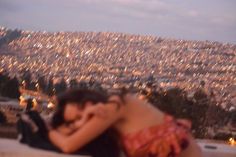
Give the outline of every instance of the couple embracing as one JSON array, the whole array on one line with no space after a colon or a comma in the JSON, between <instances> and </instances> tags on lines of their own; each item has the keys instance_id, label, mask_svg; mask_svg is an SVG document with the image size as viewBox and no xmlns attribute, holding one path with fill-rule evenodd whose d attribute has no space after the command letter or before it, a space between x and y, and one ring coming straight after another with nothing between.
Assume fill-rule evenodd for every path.
<instances>
[{"instance_id":1,"label":"couple embracing","mask_svg":"<svg viewBox=\"0 0 236 157\"><path fill-rule=\"evenodd\" d=\"M118 92L113 92L108 94L93 90L85 89L76 89L65 92L57 97L57 108L52 119L52 127L48 132L48 139L59 149L65 153L72 153L84 148L88 145L96 141L93 147L97 148L101 151L109 151L112 157L120 157L120 152L124 152L125 156L130 157L202 157L201 151L190 132L191 124L189 121L182 119L176 119L170 115L164 113L145 100L139 99L138 95L125 90L121 90Z\"/></svg>"}]
</instances>

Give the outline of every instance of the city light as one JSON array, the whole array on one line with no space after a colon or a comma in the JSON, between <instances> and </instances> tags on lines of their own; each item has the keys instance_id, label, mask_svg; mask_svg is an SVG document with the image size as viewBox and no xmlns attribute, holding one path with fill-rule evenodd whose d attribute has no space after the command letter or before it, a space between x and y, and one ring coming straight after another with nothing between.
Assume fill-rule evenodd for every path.
<instances>
[{"instance_id":1,"label":"city light","mask_svg":"<svg viewBox=\"0 0 236 157\"><path fill-rule=\"evenodd\" d=\"M234 146L235 144L236 146L236 141L232 136L231 139L230 137L228 141L229 143L229 144Z\"/></svg>"},{"instance_id":2,"label":"city light","mask_svg":"<svg viewBox=\"0 0 236 157\"><path fill-rule=\"evenodd\" d=\"M26 85L26 81L24 80L23 79L22 84L22 85L25 90Z\"/></svg>"},{"instance_id":3,"label":"city light","mask_svg":"<svg viewBox=\"0 0 236 157\"><path fill-rule=\"evenodd\" d=\"M34 98L32 99L33 107L34 108L36 108L38 104L37 100Z\"/></svg>"},{"instance_id":4,"label":"city light","mask_svg":"<svg viewBox=\"0 0 236 157\"><path fill-rule=\"evenodd\" d=\"M49 102L47 106L47 108L49 108L50 109L55 107L55 105L51 102Z\"/></svg>"},{"instance_id":5,"label":"city light","mask_svg":"<svg viewBox=\"0 0 236 157\"><path fill-rule=\"evenodd\" d=\"M25 97L21 95L19 98L19 104L21 107L25 107L27 103L25 98L23 98Z\"/></svg>"}]
</instances>

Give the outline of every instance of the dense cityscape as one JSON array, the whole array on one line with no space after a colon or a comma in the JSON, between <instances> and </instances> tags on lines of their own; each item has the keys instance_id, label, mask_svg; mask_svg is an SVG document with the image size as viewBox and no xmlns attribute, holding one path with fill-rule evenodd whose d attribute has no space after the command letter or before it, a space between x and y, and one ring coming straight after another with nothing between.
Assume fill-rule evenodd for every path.
<instances>
[{"instance_id":1,"label":"dense cityscape","mask_svg":"<svg viewBox=\"0 0 236 157\"><path fill-rule=\"evenodd\" d=\"M0 47L0 71L5 71L9 72L11 76L20 76L23 70L27 70L34 74L34 80L38 75L53 79L54 84L63 78L68 82L73 79L85 81L93 79L108 86L115 86L120 84L139 83L150 79L156 80L159 87L164 88L173 87L177 86L189 91L193 90L199 86L200 82L204 82L208 92L216 97L218 104L225 108L229 108L236 104L236 45L231 44L207 41L193 41L169 39L158 37L134 35L118 33L102 32L57 32L55 33L45 32L20 31L19 37ZM0 37L2 38L8 34L10 30L1 26L0 31Z\"/></svg>"},{"instance_id":2,"label":"dense cityscape","mask_svg":"<svg viewBox=\"0 0 236 157\"><path fill-rule=\"evenodd\" d=\"M12 30L0 26L0 137L9 138L17 138L18 135L16 127L19 119L18 115L26 111L28 106L31 105L32 109L37 111L45 118L50 117L56 106L54 96L70 88L92 88L104 92L111 89L122 87L127 87L134 90L140 94L140 99L145 99L166 113L173 115L177 118L185 118L191 120L192 124L191 131L195 138L201 139L200 145L208 140L215 140L221 144L231 145L232 146L236 145L236 76L236 45L232 44L208 41L193 41L170 39L160 37L135 35L119 33L101 32L36 32L21 30Z\"/></svg>"},{"instance_id":3,"label":"dense cityscape","mask_svg":"<svg viewBox=\"0 0 236 157\"><path fill-rule=\"evenodd\" d=\"M13 157L50 157L140 157L168 157L173 156L190 157L236 157L236 8L236 0L221 1L201 0L196 1L136 0L45 0L38 1L24 0L0 0L0 156Z\"/></svg>"}]
</instances>

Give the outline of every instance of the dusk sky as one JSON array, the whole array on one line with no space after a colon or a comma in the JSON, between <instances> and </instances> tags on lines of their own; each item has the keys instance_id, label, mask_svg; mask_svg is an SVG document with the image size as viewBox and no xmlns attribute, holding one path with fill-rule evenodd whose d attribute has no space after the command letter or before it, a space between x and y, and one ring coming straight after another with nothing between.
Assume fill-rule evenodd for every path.
<instances>
[{"instance_id":1,"label":"dusk sky","mask_svg":"<svg viewBox=\"0 0 236 157\"><path fill-rule=\"evenodd\" d=\"M26 30L43 31L41 30L52 31L98 31L121 32L135 34L149 35L179 39L202 40L206 40L228 42L236 44L236 0L0 0L0 26L11 28L17 28Z\"/></svg>"}]
</instances>

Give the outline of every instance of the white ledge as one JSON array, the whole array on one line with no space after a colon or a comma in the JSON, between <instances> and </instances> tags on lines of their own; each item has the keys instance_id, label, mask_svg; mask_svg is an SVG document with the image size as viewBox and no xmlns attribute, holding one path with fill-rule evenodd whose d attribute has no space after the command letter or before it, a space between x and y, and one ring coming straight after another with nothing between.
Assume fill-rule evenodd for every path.
<instances>
[{"instance_id":1,"label":"white ledge","mask_svg":"<svg viewBox=\"0 0 236 157\"><path fill-rule=\"evenodd\" d=\"M16 140L10 139L0 138L0 157L90 157L88 156L76 155L72 155L62 154L54 152L43 150L33 148L23 144L21 144ZM236 146L231 146L227 144L222 143L218 143L217 141L197 140L199 146L200 146L203 153L204 157L236 157Z\"/></svg>"},{"instance_id":2,"label":"white ledge","mask_svg":"<svg viewBox=\"0 0 236 157\"><path fill-rule=\"evenodd\" d=\"M17 141L16 140L0 138L0 157L88 157L90 156L74 155L62 154L54 152L38 149L33 148L23 144L21 144Z\"/></svg>"}]
</instances>

